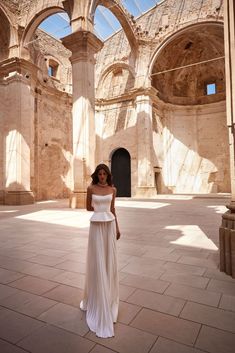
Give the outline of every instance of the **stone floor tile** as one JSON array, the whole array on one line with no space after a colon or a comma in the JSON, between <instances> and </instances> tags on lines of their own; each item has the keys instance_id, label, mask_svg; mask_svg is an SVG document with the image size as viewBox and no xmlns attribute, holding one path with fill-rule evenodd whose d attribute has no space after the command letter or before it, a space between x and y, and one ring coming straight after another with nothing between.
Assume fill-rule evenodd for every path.
<instances>
[{"instance_id":1,"label":"stone floor tile","mask_svg":"<svg viewBox=\"0 0 235 353\"><path fill-rule=\"evenodd\" d=\"M8 308L27 315L34 317L36 317L56 304L57 304L57 302L43 297L26 292L18 290L17 293L6 298L1 301L1 305Z\"/></svg>"},{"instance_id":2,"label":"stone floor tile","mask_svg":"<svg viewBox=\"0 0 235 353\"><path fill-rule=\"evenodd\" d=\"M222 309L226 310L235 311L235 296L226 295L222 295L222 296L219 307Z\"/></svg>"},{"instance_id":3,"label":"stone floor tile","mask_svg":"<svg viewBox=\"0 0 235 353\"><path fill-rule=\"evenodd\" d=\"M112 350L101 345L97 344L96 344L94 348L92 349L90 353L114 353L116 352Z\"/></svg>"},{"instance_id":4,"label":"stone floor tile","mask_svg":"<svg viewBox=\"0 0 235 353\"><path fill-rule=\"evenodd\" d=\"M0 283L0 306L2 301L3 300L8 297L17 293L18 291L17 289L13 288L10 287L6 285L1 285Z\"/></svg>"},{"instance_id":5,"label":"stone floor tile","mask_svg":"<svg viewBox=\"0 0 235 353\"><path fill-rule=\"evenodd\" d=\"M31 262L44 265L50 266L54 266L64 261L59 257L54 257L46 255L44 255L40 254L42 255L37 255L33 257L32 257L27 261Z\"/></svg>"},{"instance_id":6,"label":"stone floor tile","mask_svg":"<svg viewBox=\"0 0 235 353\"><path fill-rule=\"evenodd\" d=\"M122 268L122 272L128 273L130 274L144 276L152 278L158 278L163 274L163 270L162 270L157 267L152 266L154 265L148 264L142 264L134 263L130 263L128 264Z\"/></svg>"},{"instance_id":7,"label":"stone floor tile","mask_svg":"<svg viewBox=\"0 0 235 353\"><path fill-rule=\"evenodd\" d=\"M207 285L209 281L209 279L201 276L197 276L187 273L172 273L172 271L168 270L160 277L161 280L173 283L176 283L194 287L199 288L206 288Z\"/></svg>"},{"instance_id":8,"label":"stone floor tile","mask_svg":"<svg viewBox=\"0 0 235 353\"><path fill-rule=\"evenodd\" d=\"M171 284L167 289L164 294L175 297L180 298L191 301L207 305L217 307L221 297L221 294L213 292L203 289L190 287L185 285L177 284Z\"/></svg>"},{"instance_id":9,"label":"stone floor tile","mask_svg":"<svg viewBox=\"0 0 235 353\"><path fill-rule=\"evenodd\" d=\"M15 345L9 343L0 339L0 352L3 353L27 353L26 351L21 348L20 348Z\"/></svg>"},{"instance_id":10,"label":"stone floor tile","mask_svg":"<svg viewBox=\"0 0 235 353\"><path fill-rule=\"evenodd\" d=\"M235 341L235 334L234 334L216 329L211 327L204 326L203 325L195 345L198 348L210 353L234 353Z\"/></svg>"},{"instance_id":11,"label":"stone floor tile","mask_svg":"<svg viewBox=\"0 0 235 353\"><path fill-rule=\"evenodd\" d=\"M5 256L1 256L0 259L0 267L6 270L12 271L15 272L20 272L22 275L24 270L26 268L27 268L28 263L26 261L12 258Z\"/></svg>"},{"instance_id":12,"label":"stone floor tile","mask_svg":"<svg viewBox=\"0 0 235 353\"><path fill-rule=\"evenodd\" d=\"M145 252L145 250L140 249L142 248L136 249L138 248L134 249L130 248L132 247L121 247L123 248L119 248L118 251L120 254L131 255L138 256L142 256Z\"/></svg>"},{"instance_id":13,"label":"stone floor tile","mask_svg":"<svg viewBox=\"0 0 235 353\"><path fill-rule=\"evenodd\" d=\"M235 313L228 311L199 304L190 302L188 302L185 306L180 315L182 318L210 326L220 329L235 333Z\"/></svg>"},{"instance_id":14,"label":"stone floor tile","mask_svg":"<svg viewBox=\"0 0 235 353\"><path fill-rule=\"evenodd\" d=\"M126 301L129 296L133 293L135 292L136 288L131 287L124 285L120 284L119 287L119 296L120 300L125 301Z\"/></svg>"},{"instance_id":15,"label":"stone floor tile","mask_svg":"<svg viewBox=\"0 0 235 353\"><path fill-rule=\"evenodd\" d=\"M46 311L37 318L41 320L71 332L84 336L89 330L89 329L86 323L86 316L84 312L79 309L62 303L59 303Z\"/></svg>"},{"instance_id":16,"label":"stone floor tile","mask_svg":"<svg viewBox=\"0 0 235 353\"><path fill-rule=\"evenodd\" d=\"M116 352L123 353L148 353L151 347L155 342L157 337L151 334L123 324L117 323L114 327L115 337L105 339L99 338L91 331L86 335L87 338L103 345L108 348L112 349Z\"/></svg>"},{"instance_id":17,"label":"stone floor tile","mask_svg":"<svg viewBox=\"0 0 235 353\"><path fill-rule=\"evenodd\" d=\"M143 254L143 258L148 258L161 259L165 261L169 261L176 262L180 257L180 255L174 254L172 253L173 249L172 247L162 248L164 247L149 246L145 246L145 248L147 251Z\"/></svg>"},{"instance_id":18,"label":"stone floor tile","mask_svg":"<svg viewBox=\"0 0 235 353\"><path fill-rule=\"evenodd\" d=\"M119 271L119 281L122 281L126 276L127 278L128 274L124 272Z\"/></svg>"},{"instance_id":19,"label":"stone floor tile","mask_svg":"<svg viewBox=\"0 0 235 353\"><path fill-rule=\"evenodd\" d=\"M45 324L42 322L37 320L21 314L7 309L3 309L1 310L0 321L0 338L1 338L8 341L12 343L17 343L19 340L33 332L35 330L43 326Z\"/></svg>"},{"instance_id":20,"label":"stone floor tile","mask_svg":"<svg viewBox=\"0 0 235 353\"><path fill-rule=\"evenodd\" d=\"M0 268L0 283L5 284L9 283L18 279L24 277L24 274L17 272L10 271L2 268Z\"/></svg>"},{"instance_id":21,"label":"stone floor tile","mask_svg":"<svg viewBox=\"0 0 235 353\"><path fill-rule=\"evenodd\" d=\"M209 256L209 252L207 251L203 251L196 249L191 249L189 250L188 248L184 249L180 248L177 248L172 251L172 254L175 254L181 256L187 256L195 258L205 259Z\"/></svg>"},{"instance_id":22,"label":"stone floor tile","mask_svg":"<svg viewBox=\"0 0 235 353\"><path fill-rule=\"evenodd\" d=\"M76 272L84 274L86 273L86 264L82 262L72 261L67 260L67 261L62 262L55 266L57 268L73 272Z\"/></svg>"},{"instance_id":23,"label":"stone floor tile","mask_svg":"<svg viewBox=\"0 0 235 353\"><path fill-rule=\"evenodd\" d=\"M162 337L159 337L153 347L149 353L203 353L202 351L192 347L178 343L174 341L169 340Z\"/></svg>"},{"instance_id":24,"label":"stone floor tile","mask_svg":"<svg viewBox=\"0 0 235 353\"><path fill-rule=\"evenodd\" d=\"M13 282L11 282L10 286L13 287L27 291L31 293L40 295L58 286L58 283L39 278L31 276L26 276L22 278Z\"/></svg>"},{"instance_id":25,"label":"stone floor tile","mask_svg":"<svg viewBox=\"0 0 235 353\"><path fill-rule=\"evenodd\" d=\"M145 308L135 312L139 306L128 302L128 297L135 296L138 290L148 291L154 294L165 292L168 288L174 292L170 298L174 300L176 294L188 299L201 301L206 308L210 307L203 290L213 292L213 304L215 304L215 296L224 296L220 303L222 312L232 314L234 281L216 268L207 268L210 264L218 262L218 253L213 250L218 243L218 228L221 222L221 216L210 205L221 207L228 200L202 198L192 199L183 202L174 195L166 195L150 201L121 200L122 205L128 203L131 207L116 206L123 236L118 243L118 258L123 269L120 273L120 301L119 321L115 326L115 332L119 330L120 325L125 328L120 340L125 340L129 332L121 321L129 322L129 328L133 328L133 324L143 311L152 312L153 318L149 317L144 326L147 332L137 331L146 334L150 332L154 333L155 340L148 347L148 352L153 347L158 335L164 333L165 343L158 348L180 349L184 352L185 347L191 346L200 324ZM58 286L45 292L42 285L43 294L42 298L70 305L73 309L67 313L68 319L66 323L72 327L74 308L78 308L83 295L84 274L77 271L80 262L83 273L84 272L87 252L88 228L80 228L77 221L80 210L68 210L68 200L52 203L20 206L19 215L30 214L37 218L38 213L44 222L38 222L16 218L14 214L8 214L8 218L0 220L0 278L7 283L24 283L23 279L32 276L44 280L55 281ZM115 336L116 347L107 347L107 340L100 339L99 345L93 345L83 350L77 348L77 340L69 349L64 342L55 347L56 353L60 353L59 348L66 353L87 351L104 349L104 341L106 350L115 352L128 349ZM36 310L42 315L41 306L28 297L23 298L21 293L16 306L22 307L34 316ZM42 338L38 345L34 337L27 344L39 353L52 353ZM72 341L67 337L83 338L54 326L51 342L66 333L66 342ZM17 294L0 288L0 295L4 301ZM51 306L44 310L50 319L56 321L57 317ZM171 220L166 208L152 207L164 201L169 206ZM129 343L131 353L136 352L136 345L133 338ZM61 224L50 224L46 222L53 217L61 220ZM63 220L67 215L74 226L63 225ZM231 323L231 317L222 315L222 322ZM164 289L162 280L173 286ZM6 309L0 306L0 319ZM192 293L193 288L203 289L196 293ZM48 334L48 329L45 329L41 337ZM0 211L8 207L0 205ZM19 293L23 291L10 287ZM179 260L177 264L169 260ZM157 304L152 298L152 306ZM83 210L82 217L88 213ZM186 262L190 261L190 265L179 262ZM138 207L132 207L137 201ZM227 287L224 282L233 285ZM147 345L149 336L145 336ZM220 345L220 353L224 352ZM209 317L212 322L213 315ZM93 337L93 333L87 333ZM63 269L59 268L62 263ZM192 353L192 349L187 348ZM25 289L29 292L30 288Z\"/></svg>"},{"instance_id":26,"label":"stone floor tile","mask_svg":"<svg viewBox=\"0 0 235 353\"><path fill-rule=\"evenodd\" d=\"M79 308L80 302L82 300L83 296L83 290L74 287L63 285L58 285L57 287L45 293L44 294L43 296L57 301L66 304Z\"/></svg>"},{"instance_id":27,"label":"stone floor tile","mask_svg":"<svg viewBox=\"0 0 235 353\"><path fill-rule=\"evenodd\" d=\"M132 326L151 333L157 336L160 336L174 340L178 342L183 343L187 345L193 345L196 339L200 329L200 324L192 322L179 318L177 318L171 315L165 314L144 308L141 311L131 323L131 327Z\"/></svg>"},{"instance_id":28,"label":"stone floor tile","mask_svg":"<svg viewBox=\"0 0 235 353\"><path fill-rule=\"evenodd\" d=\"M207 269L205 273L204 272L204 277L211 278L209 279L214 279L224 281L233 282L234 284L234 279L230 276L223 272L218 271L218 269Z\"/></svg>"},{"instance_id":29,"label":"stone floor tile","mask_svg":"<svg viewBox=\"0 0 235 353\"><path fill-rule=\"evenodd\" d=\"M224 281L213 279L212 278L208 285L207 289L211 291L213 291L225 294L235 296L235 280L232 282L228 281Z\"/></svg>"},{"instance_id":30,"label":"stone floor tile","mask_svg":"<svg viewBox=\"0 0 235 353\"><path fill-rule=\"evenodd\" d=\"M81 250L83 251L73 252L62 257L63 261L67 261L66 260L70 261L74 261L77 262L75 261L82 263L86 263L87 255L87 251L85 250Z\"/></svg>"},{"instance_id":31,"label":"stone floor tile","mask_svg":"<svg viewBox=\"0 0 235 353\"><path fill-rule=\"evenodd\" d=\"M36 331L18 343L19 346L33 353L88 353L94 347L94 343L80 336L71 333L56 327L50 326L48 325Z\"/></svg>"},{"instance_id":32,"label":"stone floor tile","mask_svg":"<svg viewBox=\"0 0 235 353\"><path fill-rule=\"evenodd\" d=\"M185 300L173 298L168 296L148 291L137 289L127 300L127 302L144 307L161 312L166 313L173 315L178 316L185 304Z\"/></svg>"},{"instance_id":33,"label":"stone floor tile","mask_svg":"<svg viewBox=\"0 0 235 353\"><path fill-rule=\"evenodd\" d=\"M218 267L218 264L214 261L210 259L194 258L196 257L186 256L182 256L178 261L178 263L187 264L191 265L202 266L206 268L210 268L214 269Z\"/></svg>"},{"instance_id":34,"label":"stone floor tile","mask_svg":"<svg viewBox=\"0 0 235 353\"><path fill-rule=\"evenodd\" d=\"M169 286L169 282L164 281L147 277L143 276L135 275L127 275L124 279L120 281L120 283L137 288L143 289L160 293L163 293L168 286Z\"/></svg>"},{"instance_id":35,"label":"stone floor tile","mask_svg":"<svg viewBox=\"0 0 235 353\"><path fill-rule=\"evenodd\" d=\"M54 280L55 281L60 283L63 284L76 287L82 289L84 289L85 283L85 275L80 273L72 272L68 271L64 271L64 272L55 277Z\"/></svg>"},{"instance_id":36,"label":"stone floor tile","mask_svg":"<svg viewBox=\"0 0 235 353\"><path fill-rule=\"evenodd\" d=\"M136 315L141 309L141 307L139 306L128 303L121 301L119 303L118 319L117 321L128 325L133 319Z\"/></svg>"},{"instance_id":37,"label":"stone floor tile","mask_svg":"<svg viewBox=\"0 0 235 353\"><path fill-rule=\"evenodd\" d=\"M169 271L167 270L171 271L172 274L176 273L177 274L179 273L195 275L200 276L204 274L206 270L204 267L194 265L177 263L168 262L162 266L162 270Z\"/></svg>"},{"instance_id":38,"label":"stone floor tile","mask_svg":"<svg viewBox=\"0 0 235 353\"><path fill-rule=\"evenodd\" d=\"M52 280L57 276L61 275L65 272L63 270L57 269L49 266L38 264L33 264L29 262L27 262L22 271L24 273L28 275L29 275L42 278L45 279Z\"/></svg>"}]
</instances>

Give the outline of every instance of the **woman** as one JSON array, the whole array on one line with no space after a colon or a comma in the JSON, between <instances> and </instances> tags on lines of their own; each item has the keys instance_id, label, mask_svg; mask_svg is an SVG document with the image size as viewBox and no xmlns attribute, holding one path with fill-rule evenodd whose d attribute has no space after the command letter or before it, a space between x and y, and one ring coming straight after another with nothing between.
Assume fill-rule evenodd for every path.
<instances>
[{"instance_id":1,"label":"woman","mask_svg":"<svg viewBox=\"0 0 235 353\"><path fill-rule=\"evenodd\" d=\"M112 185L112 178L109 168L104 164L99 164L91 176L92 182L87 191L87 211L94 211L90 221L87 260L86 279L84 297L80 304L80 308L86 311L86 317L87 323L91 331L95 332L98 337L108 338L114 336L114 330L113 323L117 321L119 299L118 276L116 240L120 238L120 233L115 212L115 202L116 190Z\"/></svg>"}]
</instances>

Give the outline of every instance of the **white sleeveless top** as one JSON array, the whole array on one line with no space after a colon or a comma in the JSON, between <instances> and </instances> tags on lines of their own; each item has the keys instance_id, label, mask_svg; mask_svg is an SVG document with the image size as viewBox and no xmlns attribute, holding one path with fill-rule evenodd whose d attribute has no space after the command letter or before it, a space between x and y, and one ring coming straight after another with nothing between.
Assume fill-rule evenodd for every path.
<instances>
[{"instance_id":1,"label":"white sleeveless top","mask_svg":"<svg viewBox=\"0 0 235 353\"><path fill-rule=\"evenodd\" d=\"M92 200L91 204L94 209L94 213L90 219L91 222L106 222L113 221L115 218L113 214L110 210L113 194L104 195L100 195L92 194Z\"/></svg>"}]
</instances>

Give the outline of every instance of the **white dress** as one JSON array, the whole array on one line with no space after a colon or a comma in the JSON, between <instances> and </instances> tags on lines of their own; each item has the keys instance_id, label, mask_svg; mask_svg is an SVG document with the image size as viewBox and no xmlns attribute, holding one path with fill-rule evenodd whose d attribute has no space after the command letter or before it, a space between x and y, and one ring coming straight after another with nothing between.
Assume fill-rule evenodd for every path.
<instances>
[{"instance_id":1,"label":"white dress","mask_svg":"<svg viewBox=\"0 0 235 353\"><path fill-rule=\"evenodd\" d=\"M85 289L84 292L84 297L80 304L80 308L86 311L86 321L91 331L95 332L98 337L108 338L114 336L114 330L113 323L117 321L119 301L118 269L117 262L116 237L116 227L115 218L110 209L112 198L112 194L106 195L98 195L92 194L92 205L94 212L90 220L90 227L88 245Z\"/></svg>"}]
</instances>

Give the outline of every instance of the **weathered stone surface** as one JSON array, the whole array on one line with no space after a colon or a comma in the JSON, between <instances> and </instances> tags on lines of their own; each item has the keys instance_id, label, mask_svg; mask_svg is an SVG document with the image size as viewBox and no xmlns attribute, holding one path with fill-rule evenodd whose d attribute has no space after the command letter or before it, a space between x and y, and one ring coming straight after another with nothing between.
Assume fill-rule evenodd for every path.
<instances>
[{"instance_id":1,"label":"weathered stone surface","mask_svg":"<svg viewBox=\"0 0 235 353\"><path fill-rule=\"evenodd\" d=\"M96 55L95 78L91 74L94 63L91 55L88 67L88 79L83 81L83 69L74 79L76 89L85 82L90 88L88 92L88 100L93 103L94 83L96 103L95 125L96 141L92 137L88 165L92 159L97 163L102 161L111 165L113 152L120 148L124 148L129 152L131 159L131 196L149 196L155 193L206 193L231 192L230 180L228 132L226 124L223 20L224 5L218 0L210 0L183 2L179 0L165 0L157 5L137 19L133 21L118 1L114 1L114 13L122 19L123 29L106 40L103 47ZM67 197L74 188L74 179L82 179L83 167L81 163L75 166L72 160L74 149L71 143L78 144L79 148L84 145L84 138L75 138L79 133L71 118L72 101L78 101L72 89L72 70L70 60L71 52L63 46L62 42L37 29L38 21L59 10L67 11L72 19L72 30L92 30L91 24L87 19L89 6L81 1L79 7L68 7L63 1L51 0L44 2L43 0L33 1L2 0L1 4L7 11L8 17L0 11L0 23L5 29L0 36L1 60L20 54L36 66L24 74L31 76L33 71L38 70L30 87L34 95L34 116L33 137L30 159L30 187L37 199ZM143 125L138 124L138 97L145 95L151 103L148 110L150 115ZM1 132L9 114L2 94L0 101L0 123ZM0 165L5 166L5 153L4 140L0 134ZM206 84L216 83L216 94L206 95ZM48 77L48 67L51 63L58 66L54 77ZM0 171L0 195L4 195L4 173ZM0 90L4 91L3 84L7 74L1 65L0 76L4 78L0 83ZM85 182L76 180L77 185L86 185L92 170L87 168ZM19 32L10 35L11 23L21 26ZM203 61L203 63L156 75L160 71L170 70L183 66L188 66ZM91 128L89 140L95 131ZM87 108L82 107L85 116ZM20 50L20 40L23 44Z\"/></svg>"}]
</instances>

